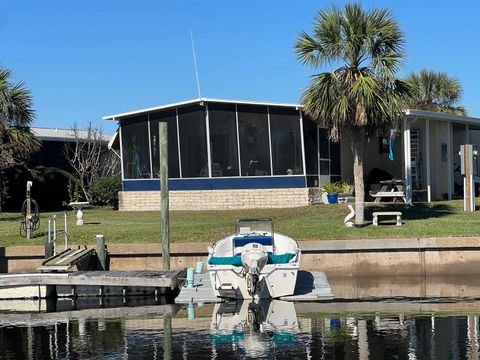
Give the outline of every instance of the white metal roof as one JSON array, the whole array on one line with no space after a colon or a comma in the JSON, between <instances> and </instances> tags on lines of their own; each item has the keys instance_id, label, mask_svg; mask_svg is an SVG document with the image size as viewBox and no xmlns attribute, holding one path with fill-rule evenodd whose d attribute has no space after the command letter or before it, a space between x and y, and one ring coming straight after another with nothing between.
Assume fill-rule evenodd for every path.
<instances>
[{"instance_id":1,"label":"white metal roof","mask_svg":"<svg viewBox=\"0 0 480 360\"><path fill-rule=\"evenodd\" d=\"M427 119L447 121L459 123L468 124L480 125L480 118L458 115L448 114L436 112L420 110L412 109L408 109L404 112L406 116L412 118Z\"/></svg>"},{"instance_id":2,"label":"white metal roof","mask_svg":"<svg viewBox=\"0 0 480 360\"><path fill-rule=\"evenodd\" d=\"M223 99L209 98L201 97L196 99L188 100L180 102L163 105L155 107L141 109L133 111L110 115L105 116L101 119L106 120L115 120L122 117L134 115L146 112L161 110L189 105L193 104L197 104L202 102L221 103L237 104L269 106L292 107L298 109L304 107L299 104L288 103L268 102L253 101L241 100L233 100Z\"/></svg>"},{"instance_id":3,"label":"white metal roof","mask_svg":"<svg viewBox=\"0 0 480 360\"><path fill-rule=\"evenodd\" d=\"M147 108L121 113L104 116L102 120L115 120L124 117L152 111L162 110L184 106L205 102L218 103L241 104L252 105L290 107L298 109L303 108L303 105L294 103L265 102L259 101L235 100L226 99L208 98L202 97L194 99L148 108ZM435 112L412 109L407 109L404 114L408 117L412 117L448 121L460 123L480 125L480 118L471 117L458 115L454 115Z\"/></svg>"},{"instance_id":4,"label":"white metal roof","mask_svg":"<svg viewBox=\"0 0 480 360\"><path fill-rule=\"evenodd\" d=\"M43 141L52 141L73 142L75 141L75 137L72 129L50 128L32 127L31 130L34 135L39 139ZM88 139L88 131L83 130L79 130L78 134L80 138L85 140ZM110 139L110 135L103 135L104 141L108 141Z\"/></svg>"}]
</instances>

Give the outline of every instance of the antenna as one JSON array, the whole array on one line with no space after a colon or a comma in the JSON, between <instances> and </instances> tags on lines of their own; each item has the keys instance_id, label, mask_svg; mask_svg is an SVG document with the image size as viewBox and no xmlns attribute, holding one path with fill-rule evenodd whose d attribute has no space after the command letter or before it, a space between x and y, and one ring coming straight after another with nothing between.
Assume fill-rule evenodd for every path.
<instances>
[{"instance_id":1,"label":"antenna","mask_svg":"<svg viewBox=\"0 0 480 360\"><path fill-rule=\"evenodd\" d=\"M193 31L191 31L191 38L193 57L195 70L197 87L198 95L199 98L201 98L200 83L199 79L198 70L197 66L195 49L193 35Z\"/></svg>"}]
</instances>

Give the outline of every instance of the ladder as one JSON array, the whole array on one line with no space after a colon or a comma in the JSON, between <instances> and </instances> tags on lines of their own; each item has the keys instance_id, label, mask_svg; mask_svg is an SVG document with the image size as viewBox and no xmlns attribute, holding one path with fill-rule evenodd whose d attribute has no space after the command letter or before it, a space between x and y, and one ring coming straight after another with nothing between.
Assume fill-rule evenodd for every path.
<instances>
[{"instance_id":1,"label":"ladder","mask_svg":"<svg viewBox=\"0 0 480 360\"><path fill-rule=\"evenodd\" d=\"M412 189L421 189L422 187L421 161L420 138L419 129L411 129L410 132L411 154L411 165Z\"/></svg>"}]
</instances>

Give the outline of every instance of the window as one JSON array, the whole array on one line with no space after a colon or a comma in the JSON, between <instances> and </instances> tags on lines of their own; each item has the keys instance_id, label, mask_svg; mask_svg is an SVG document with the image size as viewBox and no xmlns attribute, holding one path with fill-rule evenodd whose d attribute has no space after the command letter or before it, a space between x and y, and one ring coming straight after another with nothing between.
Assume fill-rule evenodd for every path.
<instances>
[{"instance_id":1,"label":"window","mask_svg":"<svg viewBox=\"0 0 480 360\"><path fill-rule=\"evenodd\" d=\"M239 134L240 142L241 164L241 174L244 176L262 176L271 175L268 123L267 108L262 106L254 106L238 105Z\"/></svg>"},{"instance_id":2,"label":"window","mask_svg":"<svg viewBox=\"0 0 480 360\"><path fill-rule=\"evenodd\" d=\"M281 108L269 107L270 119L270 125L272 145L272 151L273 169L274 175L288 175L303 174L302 154L299 115L299 111L294 109L286 108Z\"/></svg>"},{"instance_id":3,"label":"window","mask_svg":"<svg viewBox=\"0 0 480 360\"><path fill-rule=\"evenodd\" d=\"M209 122L210 132L212 177L227 176L239 176L239 167L237 137L236 114L235 105L229 104L209 104L208 108L209 116Z\"/></svg>"},{"instance_id":4,"label":"window","mask_svg":"<svg viewBox=\"0 0 480 360\"><path fill-rule=\"evenodd\" d=\"M179 133L180 141L182 178L197 177L209 177L207 150L205 110L204 107L199 105L178 108L179 122Z\"/></svg>"},{"instance_id":5,"label":"window","mask_svg":"<svg viewBox=\"0 0 480 360\"><path fill-rule=\"evenodd\" d=\"M125 179L133 179L150 178L150 159L148 133L148 118L146 114L122 119L121 123L122 141L124 176Z\"/></svg>"},{"instance_id":6,"label":"window","mask_svg":"<svg viewBox=\"0 0 480 360\"><path fill-rule=\"evenodd\" d=\"M150 121L151 150L152 156L153 178L160 178L159 170L160 166L159 139L159 122L167 122L168 131L167 139L168 143L168 172L169 178L180 178L177 134L176 110L172 109L173 110L162 111L150 113L149 117Z\"/></svg>"}]
</instances>

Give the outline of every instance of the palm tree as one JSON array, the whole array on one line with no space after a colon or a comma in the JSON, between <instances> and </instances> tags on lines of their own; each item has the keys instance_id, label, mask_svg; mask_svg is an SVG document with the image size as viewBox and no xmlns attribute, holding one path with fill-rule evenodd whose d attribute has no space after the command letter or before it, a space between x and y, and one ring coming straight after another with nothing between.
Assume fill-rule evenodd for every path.
<instances>
[{"instance_id":1,"label":"palm tree","mask_svg":"<svg viewBox=\"0 0 480 360\"><path fill-rule=\"evenodd\" d=\"M11 73L9 70L0 68L0 212L2 201L2 193L4 190L5 182L3 176L5 170L17 165L24 166L24 162L32 152L36 151L40 145L39 141L33 135L29 127L34 118L34 111L32 107L32 98L30 93L23 83L12 83L10 80Z\"/></svg>"},{"instance_id":2,"label":"palm tree","mask_svg":"<svg viewBox=\"0 0 480 360\"><path fill-rule=\"evenodd\" d=\"M460 102L463 92L462 86L459 80L451 77L446 72L436 72L431 70L423 69L418 73L410 73L406 80L412 88L412 99L409 103L410 107L417 109L460 115L467 115L465 108L456 105Z\"/></svg>"},{"instance_id":3,"label":"palm tree","mask_svg":"<svg viewBox=\"0 0 480 360\"><path fill-rule=\"evenodd\" d=\"M364 144L369 136L393 127L404 107L404 98L410 92L407 83L395 77L403 58L404 35L390 11L385 9L366 10L360 4L347 4L341 9L334 7L328 10L321 10L315 18L312 36L302 31L295 44L296 55L300 62L311 66L316 69L326 65L334 65L338 66L335 70L314 75L310 84L304 91L301 97L301 102L307 115L328 129L330 137L333 141L338 141L343 134L350 133L354 167L356 212L355 225L360 226L364 224L364 199L363 150Z\"/></svg>"}]
</instances>

